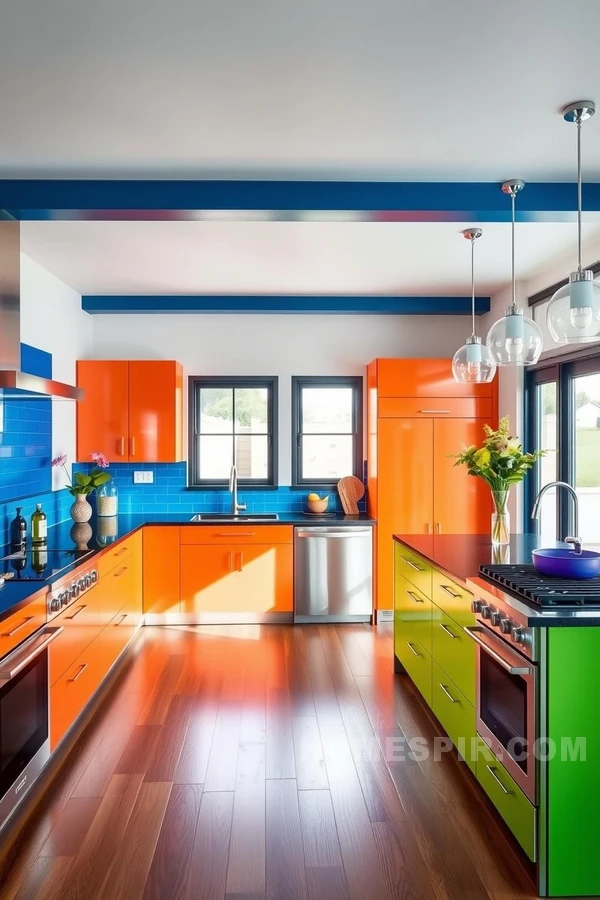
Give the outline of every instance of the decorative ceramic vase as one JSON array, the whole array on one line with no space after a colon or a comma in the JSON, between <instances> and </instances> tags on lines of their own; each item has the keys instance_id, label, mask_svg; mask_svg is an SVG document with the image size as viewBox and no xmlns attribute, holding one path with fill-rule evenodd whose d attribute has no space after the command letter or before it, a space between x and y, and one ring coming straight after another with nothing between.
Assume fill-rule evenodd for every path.
<instances>
[{"instance_id":1,"label":"decorative ceramic vase","mask_svg":"<svg viewBox=\"0 0 600 900\"><path fill-rule=\"evenodd\" d=\"M70 508L71 517L75 523L87 523L90 519L92 515L92 508L84 494L78 494L75 501Z\"/></svg>"},{"instance_id":2,"label":"decorative ceramic vase","mask_svg":"<svg viewBox=\"0 0 600 900\"><path fill-rule=\"evenodd\" d=\"M491 541L493 546L498 546L505 545L510 543L510 518L508 510L508 506L509 490L502 491L492 491L492 495L494 510L492 514L491 525Z\"/></svg>"},{"instance_id":3,"label":"decorative ceramic vase","mask_svg":"<svg viewBox=\"0 0 600 900\"><path fill-rule=\"evenodd\" d=\"M96 490L96 509L98 517L113 517L117 515L118 509L118 494L116 485L114 479L111 480L99 486Z\"/></svg>"},{"instance_id":4,"label":"decorative ceramic vase","mask_svg":"<svg viewBox=\"0 0 600 900\"><path fill-rule=\"evenodd\" d=\"M75 522L70 530L70 536L76 545L78 550L88 550L88 543L93 534L92 529L88 522Z\"/></svg>"}]
</instances>

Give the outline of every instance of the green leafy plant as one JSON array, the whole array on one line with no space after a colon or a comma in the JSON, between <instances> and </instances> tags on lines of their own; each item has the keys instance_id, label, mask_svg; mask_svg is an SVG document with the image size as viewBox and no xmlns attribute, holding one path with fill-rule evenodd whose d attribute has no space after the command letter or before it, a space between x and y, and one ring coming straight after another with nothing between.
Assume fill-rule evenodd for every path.
<instances>
[{"instance_id":1,"label":"green leafy plant","mask_svg":"<svg viewBox=\"0 0 600 900\"><path fill-rule=\"evenodd\" d=\"M520 483L536 462L548 452L540 449L530 453L523 453L519 438L511 436L509 432L509 417L504 417L500 420L498 430L494 431L489 425L484 425L485 438L481 447L471 446L452 456L456 459L455 466L466 465L469 475L480 477L486 481L494 493L507 492L512 484Z\"/></svg>"},{"instance_id":2,"label":"green leafy plant","mask_svg":"<svg viewBox=\"0 0 600 900\"><path fill-rule=\"evenodd\" d=\"M106 458L99 451L91 454L92 458L97 464L90 473L76 472L72 481L66 467L67 455L61 455L52 460L51 467L62 467L66 475L69 483L65 486L72 496L87 495L91 493L101 485L106 483L110 480L112 476L104 470L108 465Z\"/></svg>"}]
</instances>

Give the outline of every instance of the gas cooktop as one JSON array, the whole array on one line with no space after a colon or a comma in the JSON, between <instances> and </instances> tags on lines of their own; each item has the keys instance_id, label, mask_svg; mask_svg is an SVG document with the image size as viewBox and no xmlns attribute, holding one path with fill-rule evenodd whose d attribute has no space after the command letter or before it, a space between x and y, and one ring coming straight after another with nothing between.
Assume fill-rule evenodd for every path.
<instances>
[{"instance_id":1,"label":"gas cooktop","mask_svg":"<svg viewBox=\"0 0 600 900\"><path fill-rule=\"evenodd\" d=\"M76 563L91 555L92 550L64 549L50 549L44 546L34 548L30 547L23 550L10 551L0 558L0 574L8 574L13 581L54 581L63 575Z\"/></svg>"},{"instance_id":2,"label":"gas cooktop","mask_svg":"<svg viewBox=\"0 0 600 900\"><path fill-rule=\"evenodd\" d=\"M568 580L548 577L538 574L533 565L481 565L479 570L481 575L489 581L534 604L547 607L561 607L575 606L600 607L600 577L583 580Z\"/></svg>"}]
</instances>

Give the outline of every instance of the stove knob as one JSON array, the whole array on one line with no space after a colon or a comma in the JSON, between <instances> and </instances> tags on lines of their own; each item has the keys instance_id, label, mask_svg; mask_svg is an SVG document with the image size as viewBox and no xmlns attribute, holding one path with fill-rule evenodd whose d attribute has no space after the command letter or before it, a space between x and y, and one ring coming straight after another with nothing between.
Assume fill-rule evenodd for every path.
<instances>
[{"instance_id":1,"label":"stove knob","mask_svg":"<svg viewBox=\"0 0 600 900\"><path fill-rule=\"evenodd\" d=\"M85 578L80 578L77 584L80 592L84 591L86 586L85 582Z\"/></svg>"},{"instance_id":2,"label":"stove knob","mask_svg":"<svg viewBox=\"0 0 600 900\"><path fill-rule=\"evenodd\" d=\"M481 610L480 609L481 614L484 619L491 619L492 613L494 612L493 607L486 605L482 605Z\"/></svg>"},{"instance_id":3,"label":"stove knob","mask_svg":"<svg viewBox=\"0 0 600 900\"><path fill-rule=\"evenodd\" d=\"M523 628L518 626L514 626L511 630L511 638L513 642L518 643L522 643L525 638L525 633Z\"/></svg>"},{"instance_id":4,"label":"stove knob","mask_svg":"<svg viewBox=\"0 0 600 900\"><path fill-rule=\"evenodd\" d=\"M502 633L507 635L511 633L513 626L511 620L507 618L503 618L500 624L500 630Z\"/></svg>"},{"instance_id":5,"label":"stove knob","mask_svg":"<svg viewBox=\"0 0 600 900\"><path fill-rule=\"evenodd\" d=\"M95 569L91 573L90 577L91 579L91 583L94 584L98 579L98 573Z\"/></svg>"},{"instance_id":6,"label":"stove knob","mask_svg":"<svg viewBox=\"0 0 600 900\"><path fill-rule=\"evenodd\" d=\"M76 599L79 593L79 588L77 584L73 584L70 589L69 593L70 599Z\"/></svg>"},{"instance_id":7,"label":"stove knob","mask_svg":"<svg viewBox=\"0 0 600 900\"><path fill-rule=\"evenodd\" d=\"M60 603L61 606L65 606L68 604L69 600L69 592L65 590L63 591L62 591L59 597Z\"/></svg>"},{"instance_id":8,"label":"stove knob","mask_svg":"<svg viewBox=\"0 0 600 900\"><path fill-rule=\"evenodd\" d=\"M92 579L90 574L87 574L85 577L85 587L88 588L90 587L92 583Z\"/></svg>"},{"instance_id":9,"label":"stove knob","mask_svg":"<svg viewBox=\"0 0 600 900\"><path fill-rule=\"evenodd\" d=\"M476 613L480 613L482 609L483 605L482 601L480 600L474 599L471 604L471 608L472 612Z\"/></svg>"},{"instance_id":10,"label":"stove knob","mask_svg":"<svg viewBox=\"0 0 600 900\"><path fill-rule=\"evenodd\" d=\"M55 597L51 599L50 604L50 610L51 612L55 612L59 610L61 606L61 603L59 597Z\"/></svg>"},{"instance_id":11,"label":"stove knob","mask_svg":"<svg viewBox=\"0 0 600 900\"><path fill-rule=\"evenodd\" d=\"M496 627L500 626L504 619L505 618L502 613L498 611L493 611L490 617L491 624Z\"/></svg>"}]
</instances>

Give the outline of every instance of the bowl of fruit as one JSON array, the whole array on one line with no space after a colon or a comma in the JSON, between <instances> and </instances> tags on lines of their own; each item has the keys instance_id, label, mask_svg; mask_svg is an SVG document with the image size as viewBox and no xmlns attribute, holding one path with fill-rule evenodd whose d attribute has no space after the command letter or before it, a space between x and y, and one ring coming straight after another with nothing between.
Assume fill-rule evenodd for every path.
<instances>
[{"instance_id":1,"label":"bowl of fruit","mask_svg":"<svg viewBox=\"0 0 600 900\"><path fill-rule=\"evenodd\" d=\"M329 494L321 499L317 493L310 493L307 498L307 507L309 512L315 514L322 514L326 512L328 506Z\"/></svg>"}]
</instances>

